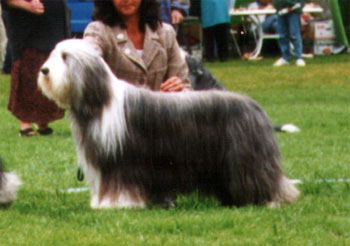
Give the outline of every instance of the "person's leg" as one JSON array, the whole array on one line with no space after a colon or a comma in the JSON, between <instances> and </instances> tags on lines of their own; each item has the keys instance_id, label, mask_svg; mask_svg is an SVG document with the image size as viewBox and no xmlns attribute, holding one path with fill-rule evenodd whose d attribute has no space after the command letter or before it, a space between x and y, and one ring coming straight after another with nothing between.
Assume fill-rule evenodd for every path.
<instances>
[{"instance_id":1,"label":"person's leg","mask_svg":"<svg viewBox=\"0 0 350 246\"><path fill-rule=\"evenodd\" d=\"M288 17L285 15L281 16L278 16L278 31L279 37L278 41L279 45L282 55L283 59L287 61L290 61L290 42L289 38L288 21Z\"/></svg>"},{"instance_id":2,"label":"person's leg","mask_svg":"<svg viewBox=\"0 0 350 246\"><path fill-rule=\"evenodd\" d=\"M289 20L286 14L282 16L278 16L278 25L277 23L279 38L278 42L282 55L282 56L286 61L290 61L290 45L288 23Z\"/></svg>"},{"instance_id":3,"label":"person's leg","mask_svg":"<svg viewBox=\"0 0 350 246\"><path fill-rule=\"evenodd\" d=\"M228 57L229 51L228 52L229 40L229 24L225 23L223 24L216 25L215 32L215 38L217 46L218 54L220 61L226 61Z\"/></svg>"},{"instance_id":4,"label":"person's leg","mask_svg":"<svg viewBox=\"0 0 350 246\"><path fill-rule=\"evenodd\" d=\"M20 127L19 136L26 137L37 135L37 134L31 126L31 123L30 122L20 121Z\"/></svg>"},{"instance_id":5,"label":"person's leg","mask_svg":"<svg viewBox=\"0 0 350 246\"><path fill-rule=\"evenodd\" d=\"M277 33L277 20L278 16L276 15L270 15L266 17L264 22L262 24L262 28L264 33Z\"/></svg>"},{"instance_id":6,"label":"person's leg","mask_svg":"<svg viewBox=\"0 0 350 246\"><path fill-rule=\"evenodd\" d=\"M301 30L300 13L294 12L293 12L288 15L289 20L288 25L289 23L289 32L290 40L292 43L294 48L294 52L296 59L301 59L302 57L302 52L303 46L302 41Z\"/></svg>"},{"instance_id":7,"label":"person's leg","mask_svg":"<svg viewBox=\"0 0 350 246\"><path fill-rule=\"evenodd\" d=\"M20 121L20 128L21 130L25 130L31 128L31 123L29 122Z\"/></svg>"},{"instance_id":8,"label":"person's leg","mask_svg":"<svg viewBox=\"0 0 350 246\"><path fill-rule=\"evenodd\" d=\"M203 56L206 61L214 61L215 59L214 50L215 44L214 33L214 29L213 27L209 27L207 28L203 28L203 44L204 52Z\"/></svg>"},{"instance_id":9,"label":"person's leg","mask_svg":"<svg viewBox=\"0 0 350 246\"><path fill-rule=\"evenodd\" d=\"M282 57L276 61L273 65L273 66L278 67L286 65L288 65L291 57L290 54L290 46L288 24L288 19L286 15L280 16L278 14L277 25L277 29L279 37L278 42L282 55Z\"/></svg>"}]
</instances>

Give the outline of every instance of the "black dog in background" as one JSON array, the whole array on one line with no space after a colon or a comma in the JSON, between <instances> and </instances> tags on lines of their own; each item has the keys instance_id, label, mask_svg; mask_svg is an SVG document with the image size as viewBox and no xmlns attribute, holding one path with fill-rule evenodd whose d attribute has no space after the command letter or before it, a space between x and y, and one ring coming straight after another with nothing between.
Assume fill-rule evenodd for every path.
<instances>
[{"instance_id":1,"label":"black dog in background","mask_svg":"<svg viewBox=\"0 0 350 246\"><path fill-rule=\"evenodd\" d=\"M190 55L186 55L185 59L189 70L189 78L191 82L191 85L194 90L207 90L212 89L225 90L224 86L219 82L203 64L202 62Z\"/></svg>"},{"instance_id":2,"label":"black dog in background","mask_svg":"<svg viewBox=\"0 0 350 246\"><path fill-rule=\"evenodd\" d=\"M191 82L191 85L194 90L211 90L209 89L225 90L224 86L219 82L203 64L203 63L194 57L190 55L186 54L185 57L186 61L189 71L189 78ZM291 133L298 132L301 130L293 124L284 124L282 125L273 125L274 130L277 132L287 132Z\"/></svg>"}]
</instances>

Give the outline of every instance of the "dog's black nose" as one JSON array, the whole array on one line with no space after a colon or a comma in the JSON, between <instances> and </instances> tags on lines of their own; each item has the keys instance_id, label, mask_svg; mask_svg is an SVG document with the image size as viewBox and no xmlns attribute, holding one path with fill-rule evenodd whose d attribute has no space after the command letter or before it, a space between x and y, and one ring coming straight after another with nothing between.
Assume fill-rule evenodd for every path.
<instances>
[{"instance_id":1,"label":"dog's black nose","mask_svg":"<svg viewBox=\"0 0 350 246\"><path fill-rule=\"evenodd\" d=\"M44 75L48 75L49 73L49 68L45 67L43 67L42 69L41 67L41 71Z\"/></svg>"}]
</instances>

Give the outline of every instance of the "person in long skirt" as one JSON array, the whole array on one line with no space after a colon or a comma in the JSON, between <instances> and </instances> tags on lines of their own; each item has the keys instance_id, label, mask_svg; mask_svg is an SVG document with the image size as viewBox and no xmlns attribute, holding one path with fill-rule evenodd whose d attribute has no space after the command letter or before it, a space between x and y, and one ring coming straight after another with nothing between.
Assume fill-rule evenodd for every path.
<instances>
[{"instance_id":1,"label":"person in long skirt","mask_svg":"<svg viewBox=\"0 0 350 246\"><path fill-rule=\"evenodd\" d=\"M63 118L65 112L58 108L54 102L47 99L37 88L37 77L41 66L47 58L54 47L56 43L66 38L68 34L66 19L66 6L64 0L34 0L30 1L22 0L2 0L2 6L7 10L8 16L8 24L7 31L12 50L11 51L13 64L11 70L11 88L8 108L12 113L20 122L19 136L47 135L52 134L53 130L48 126L50 122ZM37 132L33 128L33 122L38 126Z\"/></svg>"}]
</instances>

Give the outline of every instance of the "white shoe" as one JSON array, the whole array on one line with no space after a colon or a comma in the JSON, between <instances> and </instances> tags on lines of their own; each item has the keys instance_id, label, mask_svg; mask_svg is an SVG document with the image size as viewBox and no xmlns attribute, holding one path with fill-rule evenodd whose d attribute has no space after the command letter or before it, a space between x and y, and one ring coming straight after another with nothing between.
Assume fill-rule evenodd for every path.
<instances>
[{"instance_id":1,"label":"white shoe","mask_svg":"<svg viewBox=\"0 0 350 246\"><path fill-rule=\"evenodd\" d=\"M306 64L304 60L300 58L296 60L296 66L302 67L306 66Z\"/></svg>"},{"instance_id":2,"label":"white shoe","mask_svg":"<svg viewBox=\"0 0 350 246\"><path fill-rule=\"evenodd\" d=\"M273 65L274 67L278 67L282 66L289 65L289 62L283 58L281 58L277 60Z\"/></svg>"}]
</instances>

